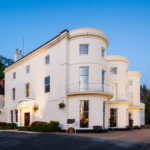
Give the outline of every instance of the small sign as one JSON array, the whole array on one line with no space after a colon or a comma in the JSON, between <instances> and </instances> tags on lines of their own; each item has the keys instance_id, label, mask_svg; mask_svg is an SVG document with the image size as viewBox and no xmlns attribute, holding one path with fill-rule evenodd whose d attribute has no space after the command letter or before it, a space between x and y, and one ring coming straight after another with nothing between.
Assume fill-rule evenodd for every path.
<instances>
[{"instance_id":1,"label":"small sign","mask_svg":"<svg viewBox=\"0 0 150 150\"><path fill-rule=\"evenodd\" d=\"M67 124L75 124L75 119L67 119Z\"/></svg>"}]
</instances>

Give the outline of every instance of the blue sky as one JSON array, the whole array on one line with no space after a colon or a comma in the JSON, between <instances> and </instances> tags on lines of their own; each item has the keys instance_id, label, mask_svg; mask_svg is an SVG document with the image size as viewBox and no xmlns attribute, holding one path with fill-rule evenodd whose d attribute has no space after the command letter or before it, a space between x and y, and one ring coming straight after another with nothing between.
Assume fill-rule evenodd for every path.
<instances>
[{"instance_id":1,"label":"blue sky","mask_svg":"<svg viewBox=\"0 0 150 150\"><path fill-rule=\"evenodd\" d=\"M150 49L149 45L150 41L150 0L8 0L4 1L0 0L0 55L4 56L8 58L14 59L15 48L23 50L23 46L22 42L24 36L25 40L25 48L24 55L30 52L55 36L65 29L71 30L79 28L88 27L96 28L101 30L106 33L109 40L109 46L107 50L107 55L119 55L126 56L129 60L131 64L130 65L129 70L136 71L140 71L142 75L141 84L146 84L150 89L150 81L149 79L150 71L149 67L150 63Z\"/></svg>"}]
</instances>

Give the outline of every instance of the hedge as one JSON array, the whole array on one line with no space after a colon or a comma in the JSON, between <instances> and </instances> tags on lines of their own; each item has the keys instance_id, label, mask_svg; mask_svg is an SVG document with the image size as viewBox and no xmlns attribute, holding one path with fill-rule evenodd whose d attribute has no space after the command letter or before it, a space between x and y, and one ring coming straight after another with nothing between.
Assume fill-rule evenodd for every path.
<instances>
[{"instance_id":1,"label":"hedge","mask_svg":"<svg viewBox=\"0 0 150 150\"><path fill-rule=\"evenodd\" d=\"M6 126L8 124L5 122L0 122L0 126Z\"/></svg>"},{"instance_id":2,"label":"hedge","mask_svg":"<svg viewBox=\"0 0 150 150\"><path fill-rule=\"evenodd\" d=\"M21 126L17 128L19 129L17 130L24 131L30 131L30 127L26 126Z\"/></svg>"},{"instance_id":3,"label":"hedge","mask_svg":"<svg viewBox=\"0 0 150 150\"><path fill-rule=\"evenodd\" d=\"M57 132L59 129L58 125L59 127L59 122L55 121L51 121L50 123L42 122L38 122L33 126L35 127L31 127L31 131L46 132Z\"/></svg>"},{"instance_id":4,"label":"hedge","mask_svg":"<svg viewBox=\"0 0 150 150\"><path fill-rule=\"evenodd\" d=\"M1 130L6 129L13 129L9 126L0 126L0 130L3 129Z\"/></svg>"}]
</instances>

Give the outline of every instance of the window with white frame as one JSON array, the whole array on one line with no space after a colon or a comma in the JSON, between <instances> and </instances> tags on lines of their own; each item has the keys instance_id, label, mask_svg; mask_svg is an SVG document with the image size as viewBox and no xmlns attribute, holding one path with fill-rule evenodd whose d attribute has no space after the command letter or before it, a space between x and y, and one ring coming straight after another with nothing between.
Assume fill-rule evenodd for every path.
<instances>
[{"instance_id":1,"label":"window with white frame","mask_svg":"<svg viewBox=\"0 0 150 150\"><path fill-rule=\"evenodd\" d=\"M133 97L133 93L128 93L128 98L130 101Z\"/></svg>"},{"instance_id":2,"label":"window with white frame","mask_svg":"<svg viewBox=\"0 0 150 150\"><path fill-rule=\"evenodd\" d=\"M89 46L90 45L80 45L79 48L79 54L88 54Z\"/></svg>"},{"instance_id":3,"label":"window with white frame","mask_svg":"<svg viewBox=\"0 0 150 150\"><path fill-rule=\"evenodd\" d=\"M13 100L15 100L15 88L13 88L12 91Z\"/></svg>"},{"instance_id":4,"label":"window with white frame","mask_svg":"<svg viewBox=\"0 0 150 150\"><path fill-rule=\"evenodd\" d=\"M11 115L11 122L13 122L13 110L10 111Z\"/></svg>"},{"instance_id":5,"label":"window with white frame","mask_svg":"<svg viewBox=\"0 0 150 150\"><path fill-rule=\"evenodd\" d=\"M51 92L50 91L50 76L49 76L45 78L45 93Z\"/></svg>"},{"instance_id":6,"label":"window with white frame","mask_svg":"<svg viewBox=\"0 0 150 150\"><path fill-rule=\"evenodd\" d=\"M131 79L130 81L129 79L128 84L130 86L133 84Z\"/></svg>"},{"instance_id":7,"label":"window with white frame","mask_svg":"<svg viewBox=\"0 0 150 150\"><path fill-rule=\"evenodd\" d=\"M13 75L13 79L16 79L16 72L14 72Z\"/></svg>"},{"instance_id":8,"label":"window with white frame","mask_svg":"<svg viewBox=\"0 0 150 150\"><path fill-rule=\"evenodd\" d=\"M30 66L27 66L26 69L26 73L29 73L30 71Z\"/></svg>"},{"instance_id":9,"label":"window with white frame","mask_svg":"<svg viewBox=\"0 0 150 150\"><path fill-rule=\"evenodd\" d=\"M101 56L104 57L105 56L104 52L105 52L102 48L101 51Z\"/></svg>"},{"instance_id":10,"label":"window with white frame","mask_svg":"<svg viewBox=\"0 0 150 150\"><path fill-rule=\"evenodd\" d=\"M18 122L18 111L19 110L15 109L15 121Z\"/></svg>"},{"instance_id":11,"label":"window with white frame","mask_svg":"<svg viewBox=\"0 0 150 150\"><path fill-rule=\"evenodd\" d=\"M117 109L115 108L111 108L110 111L110 127L117 127Z\"/></svg>"},{"instance_id":12,"label":"window with white frame","mask_svg":"<svg viewBox=\"0 0 150 150\"><path fill-rule=\"evenodd\" d=\"M30 97L30 84L28 82L26 85L26 97Z\"/></svg>"},{"instance_id":13,"label":"window with white frame","mask_svg":"<svg viewBox=\"0 0 150 150\"><path fill-rule=\"evenodd\" d=\"M103 102L103 128L105 128L105 123L106 115L105 106L105 102Z\"/></svg>"},{"instance_id":14,"label":"window with white frame","mask_svg":"<svg viewBox=\"0 0 150 150\"><path fill-rule=\"evenodd\" d=\"M50 60L50 56L49 55L45 57L45 63L46 65L49 64Z\"/></svg>"},{"instance_id":15,"label":"window with white frame","mask_svg":"<svg viewBox=\"0 0 150 150\"><path fill-rule=\"evenodd\" d=\"M89 101L80 101L80 128L89 128Z\"/></svg>"},{"instance_id":16,"label":"window with white frame","mask_svg":"<svg viewBox=\"0 0 150 150\"><path fill-rule=\"evenodd\" d=\"M117 68L115 66L114 68L110 68L110 74L117 74Z\"/></svg>"}]
</instances>

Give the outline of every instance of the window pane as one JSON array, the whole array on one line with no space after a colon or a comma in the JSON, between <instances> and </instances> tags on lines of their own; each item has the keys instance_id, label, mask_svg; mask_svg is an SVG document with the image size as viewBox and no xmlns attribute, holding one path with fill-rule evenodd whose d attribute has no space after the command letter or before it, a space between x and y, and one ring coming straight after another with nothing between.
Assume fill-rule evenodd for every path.
<instances>
[{"instance_id":1,"label":"window pane","mask_svg":"<svg viewBox=\"0 0 150 150\"><path fill-rule=\"evenodd\" d=\"M50 77L46 77L45 80L45 85L50 84Z\"/></svg>"},{"instance_id":2,"label":"window pane","mask_svg":"<svg viewBox=\"0 0 150 150\"><path fill-rule=\"evenodd\" d=\"M79 71L80 75L88 75L88 69L90 68L80 68Z\"/></svg>"},{"instance_id":3,"label":"window pane","mask_svg":"<svg viewBox=\"0 0 150 150\"><path fill-rule=\"evenodd\" d=\"M46 64L49 64L49 56L47 56L46 59Z\"/></svg>"},{"instance_id":4,"label":"window pane","mask_svg":"<svg viewBox=\"0 0 150 150\"><path fill-rule=\"evenodd\" d=\"M83 128L88 128L89 126L89 119L88 112L83 112L85 113L81 113L80 116L80 127Z\"/></svg>"},{"instance_id":5,"label":"window pane","mask_svg":"<svg viewBox=\"0 0 150 150\"><path fill-rule=\"evenodd\" d=\"M104 77L104 71L102 71L102 77Z\"/></svg>"},{"instance_id":6,"label":"window pane","mask_svg":"<svg viewBox=\"0 0 150 150\"><path fill-rule=\"evenodd\" d=\"M117 68L110 68L110 74L116 74L117 72Z\"/></svg>"},{"instance_id":7,"label":"window pane","mask_svg":"<svg viewBox=\"0 0 150 150\"><path fill-rule=\"evenodd\" d=\"M79 54L88 54L88 45L80 45L79 48Z\"/></svg>"},{"instance_id":8,"label":"window pane","mask_svg":"<svg viewBox=\"0 0 150 150\"><path fill-rule=\"evenodd\" d=\"M50 86L48 85L45 86L45 90L46 94L48 92L50 92Z\"/></svg>"}]
</instances>

